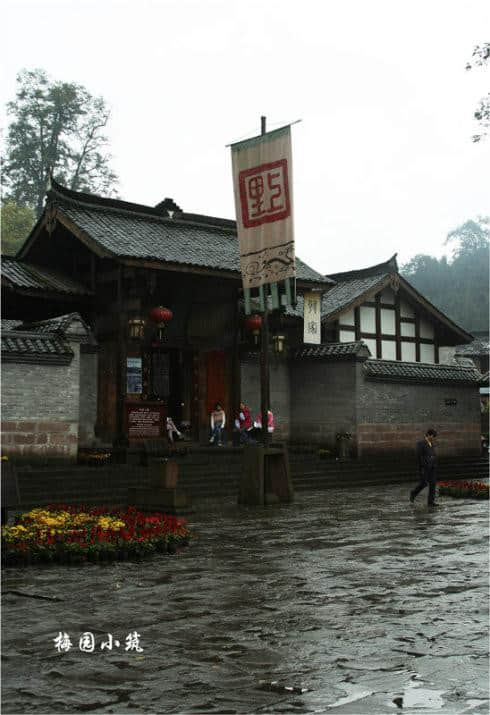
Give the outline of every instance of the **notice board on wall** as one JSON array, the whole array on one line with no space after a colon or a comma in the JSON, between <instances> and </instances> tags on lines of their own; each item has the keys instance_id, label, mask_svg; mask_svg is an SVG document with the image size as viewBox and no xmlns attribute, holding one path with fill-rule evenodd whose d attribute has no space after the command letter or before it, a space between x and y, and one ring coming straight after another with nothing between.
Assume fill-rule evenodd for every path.
<instances>
[{"instance_id":1,"label":"notice board on wall","mask_svg":"<svg viewBox=\"0 0 490 715\"><path fill-rule=\"evenodd\" d=\"M166 417L166 410L164 406L159 403L140 402L126 403L126 421L128 438L154 438L163 436L165 434L164 427L164 421Z\"/></svg>"}]
</instances>

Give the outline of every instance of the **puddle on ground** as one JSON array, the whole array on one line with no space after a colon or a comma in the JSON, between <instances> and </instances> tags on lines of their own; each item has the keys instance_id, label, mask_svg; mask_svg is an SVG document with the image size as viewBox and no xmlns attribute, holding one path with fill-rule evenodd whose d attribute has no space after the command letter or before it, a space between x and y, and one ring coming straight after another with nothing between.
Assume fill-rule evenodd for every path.
<instances>
[{"instance_id":1,"label":"puddle on ground","mask_svg":"<svg viewBox=\"0 0 490 715\"><path fill-rule=\"evenodd\" d=\"M160 555L150 561L8 569L3 574L3 589L63 599L40 600L8 594L3 597L2 713L111 712L171 713L192 712L331 712L370 715L399 712L392 699L401 696L407 712L478 713L488 704L488 606L485 577L488 572L488 503L476 502L470 507L453 502L440 514L414 513L407 501L408 485L297 494L294 504L268 508L239 508L233 500L207 504L191 518L200 538L176 556ZM257 689L258 681L286 683L308 691L302 694ZM86 630L95 634L96 648L92 654L79 652L79 638ZM142 654L124 651L125 637L132 631L140 633ZM61 631L69 634L73 646L68 653L56 653L53 641ZM111 633L122 645L110 652L99 645ZM416 529L423 518L425 530Z\"/></svg>"}]
</instances>

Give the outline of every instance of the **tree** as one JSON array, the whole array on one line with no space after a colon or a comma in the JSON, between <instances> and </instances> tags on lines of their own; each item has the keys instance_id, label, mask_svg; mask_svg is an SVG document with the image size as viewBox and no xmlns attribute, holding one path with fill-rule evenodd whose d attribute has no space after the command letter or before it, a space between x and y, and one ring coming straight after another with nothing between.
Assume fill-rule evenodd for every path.
<instances>
[{"instance_id":1,"label":"tree","mask_svg":"<svg viewBox=\"0 0 490 715\"><path fill-rule=\"evenodd\" d=\"M481 99L477 108L474 114L475 119L479 122L481 128L481 132L473 136L473 141L477 142L486 137L490 128L490 91L486 96ZM466 69L470 71L473 67L482 66L486 66L490 61L490 42L475 46L472 56L472 60L466 64Z\"/></svg>"},{"instance_id":2,"label":"tree","mask_svg":"<svg viewBox=\"0 0 490 715\"><path fill-rule=\"evenodd\" d=\"M12 255L16 253L28 235L35 221L35 217L34 212L31 208L20 206L11 200L6 200L1 207L1 241L2 253Z\"/></svg>"},{"instance_id":3,"label":"tree","mask_svg":"<svg viewBox=\"0 0 490 715\"><path fill-rule=\"evenodd\" d=\"M480 217L476 220L469 220L448 233L445 244L453 246L451 262L444 256L439 260L432 256L419 254L402 267L401 271L414 286L433 303L451 318L469 331L478 330L488 330L490 218Z\"/></svg>"},{"instance_id":4,"label":"tree","mask_svg":"<svg viewBox=\"0 0 490 715\"><path fill-rule=\"evenodd\" d=\"M490 217L478 217L477 221L469 220L448 233L445 244L456 243L453 253L453 260L466 256L474 256L475 253L488 251L490 240Z\"/></svg>"},{"instance_id":5,"label":"tree","mask_svg":"<svg viewBox=\"0 0 490 715\"><path fill-rule=\"evenodd\" d=\"M8 197L21 205L31 207L37 216L41 215L49 172L52 171L60 182L74 190L113 195L117 177L110 167L110 156L107 151L108 141L103 131L109 119L110 114L102 97L93 97L82 85L51 80L42 69L23 71L17 77L18 87L15 101L7 103L7 112L14 118L8 129L4 174Z\"/></svg>"}]
</instances>

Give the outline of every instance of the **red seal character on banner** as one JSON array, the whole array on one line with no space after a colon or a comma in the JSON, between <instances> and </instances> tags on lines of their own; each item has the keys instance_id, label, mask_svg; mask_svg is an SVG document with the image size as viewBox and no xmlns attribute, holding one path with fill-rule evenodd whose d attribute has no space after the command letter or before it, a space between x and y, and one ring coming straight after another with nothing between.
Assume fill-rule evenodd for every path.
<instances>
[{"instance_id":1,"label":"red seal character on banner","mask_svg":"<svg viewBox=\"0 0 490 715\"><path fill-rule=\"evenodd\" d=\"M239 186L243 224L245 228L252 228L262 224L284 219L290 216L291 210L290 203L288 177L288 161L285 159L262 165L239 172Z\"/></svg>"}]
</instances>

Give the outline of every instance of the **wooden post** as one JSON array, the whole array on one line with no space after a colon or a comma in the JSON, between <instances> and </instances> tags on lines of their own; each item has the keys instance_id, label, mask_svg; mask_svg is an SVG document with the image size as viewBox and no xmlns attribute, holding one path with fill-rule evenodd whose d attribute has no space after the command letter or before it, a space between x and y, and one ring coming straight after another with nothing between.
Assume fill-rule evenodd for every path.
<instances>
[{"instance_id":1,"label":"wooden post","mask_svg":"<svg viewBox=\"0 0 490 715\"><path fill-rule=\"evenodd\" d=\"M270 405L270 385L269 362L269 320L268 299L267 290L264 290L265 296L262 326L260 365L261 369L260 373L261 377L261 404L263 443L266 450L269 445L270 439L268 429L268 413ZM261 116L261 135L266 134L266 116Z\"/></svg>"},{"instance_id":2,"label":"wooden post","mask_svg":"<svg viewBox=\"0 0 490 715\"><path fill-rule=\"evenodd\" d=\"M117 411L116 418L116 445L120 447L125 446L126 442L126 438L124 430L124 406L125 402L126 352L123 331L126 326L123 322L123 265L119 263L117 271L117 304L118 308L117 327L117 352L116 375L116 406Z\"/></svg>"}]
</instances>

